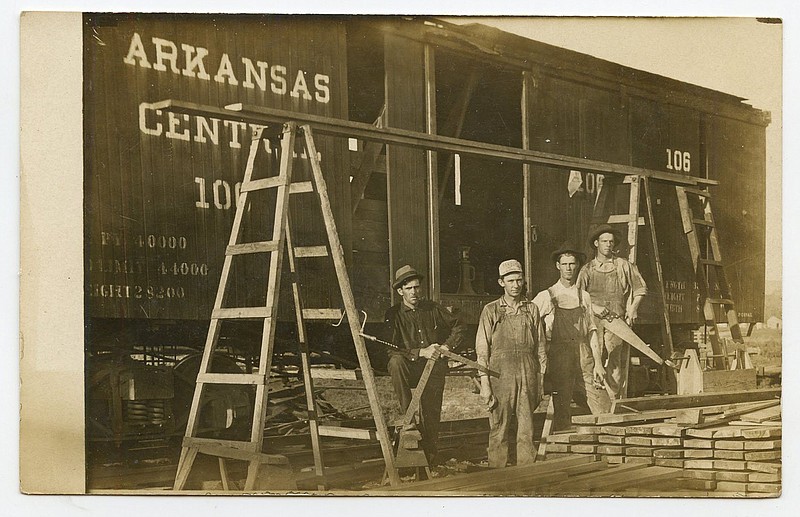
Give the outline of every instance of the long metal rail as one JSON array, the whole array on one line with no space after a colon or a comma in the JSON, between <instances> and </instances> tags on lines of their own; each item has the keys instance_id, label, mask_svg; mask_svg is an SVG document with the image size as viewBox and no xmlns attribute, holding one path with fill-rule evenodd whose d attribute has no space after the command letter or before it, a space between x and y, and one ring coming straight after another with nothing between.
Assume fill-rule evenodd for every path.
<instances>
[{"instance_id":1,"label":"long metal rail","mask_svg":"<svg viewBox=\"0 0 800 517\"><path fill-rule=\"evenodd\" d=\"M303 113L238 103L229 105L223 108L176 100L169 99L151 104L152 109L171 111L175 113L215 116L226 119L267 126L293 121L311 125L316 133L392 144L428 150L454 153L562 168L568 170L575 169L628 176L633 175L650 178L679 185L717 185L717 181L636 167L524 149L387 127L381 128L368 124Z\"/></svg>"}]
</instances>

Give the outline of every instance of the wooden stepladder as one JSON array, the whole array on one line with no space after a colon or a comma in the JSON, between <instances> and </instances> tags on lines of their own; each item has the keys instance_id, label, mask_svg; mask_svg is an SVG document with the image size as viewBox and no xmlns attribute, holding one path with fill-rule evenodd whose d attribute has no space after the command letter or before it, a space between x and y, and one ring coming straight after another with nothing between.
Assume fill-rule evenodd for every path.
<instances>
[{"instance_id":1,"label":"wooden stepladder","mask_svg":"<svg viewBox=\"0 0 800 517\"><path fill-rule=\"evenodd\" d=\"M652 264L657 274L661 299L661 322L662 338L664 342L664 355L668 358L673 357L673 340L667 301L663 287L664 283L663 271L660 256L652 205L652 197L649 179L645 176L630 175L614 182L616 178L606 178L594 207L593 223L622 224L627 225L628 259L631 263L636 264L638 258L639 226L648 225L652 247ZM629 184L629 192L628 213L603 215L611 187L616 187ZM620 392L622 398L627 397L628 381L628 373L626 369ZM669 376L668 382L673 385L676 381L674 369L664 368L664 373ZM642 193L644 194L646 209L646 218L640 214ZM630 348L626 352L625 365L630 361Z\"/></svg>"},{"instance_id":2,"label":"wooden stepladder","mask_svg":"<svg viewBox=\"0 0 800 517\"><path fill-rule=\"evenodd\" d=\"M746 351L730 286L725 273L717 231L711 207L711 193L706 189L700 189L677 186L676 190L684 233L686 234L700 292L703 314L711 343L714 368L720 370L752 367L749 356ZM720 308L737 348L732 363L728 362L729 356L724 343L719 336L716 306Z\"/></svg>"},{"instance_id":3,"label":"wooden stepladder","mask_svg":"<svg viewBox=\"0 0 800 517\"><path fill-rule=\"evenodd\" d=\"M225 459L247 460L248 468L244 491L254 491L261 463L286 463L285 457L263 454L264 430L267 415L268 387L274 347L284 254L288 258L311 437L318 488L325 489L325 474L321 436L333 436L379 440L391 485L399 485L390 438L378 398L371 363L359 328L359 319L344 258L311 128L307 125L300 127L294 122L288 122L282 127L279 174L262 179L252 179L256 156L263 145L263 127L254 130L240 196L227 248L190 412L174 485L175 490L183 489L198 453L219 457L223 488L228 488ZM328 257L332 260L360 367L357 371L341 370L341 378L364 380L376 429L357 429L320 425L317 419L306 329L306 320L336 320L344 316L341 309L310 309L303 306L296 260L306 257ZM254 413L249 441L211 439L197 436L201 404L206 386L227 384L255 385ZM211 359L219 341L221 321L237 319L263 320L263 329L257 373L242 374L212 373L210 367ZM270 254L266 301L263 307L225 307L226 290L234 256L255 253ZM319 246L293 246L289 213L290 194L314 193L321 209L328 242ZM249 193L266 189L277 189L271 241L240 242L244 215L252 203L248 198ZM298 133L302 133L305 153L311 165L312 181L292 182L293 156ZM324 377L331 378L330 369Z\"/></svg>"}]
</instances>

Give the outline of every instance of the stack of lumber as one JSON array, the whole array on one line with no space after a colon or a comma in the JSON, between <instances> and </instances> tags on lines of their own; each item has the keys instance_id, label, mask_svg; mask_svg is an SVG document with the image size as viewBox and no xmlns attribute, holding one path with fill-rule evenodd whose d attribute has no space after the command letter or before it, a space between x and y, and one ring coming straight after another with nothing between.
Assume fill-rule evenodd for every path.
<instances>
[{"instance_id":1,"label":"stack of lumber","mask_svg":"<svg viewBox=\"0 0 800 517\"><path fill-rule=\"evenodd\" d=\"M611 465L624 464L648 465L681 469L679 488L717 494L721 492L760 495L779 494L781 489L781 418L780 400L772 399L753 400L750 394L751 401L672 409L654 409L619 414L587 415L573 417L574 428L567 432L554 434L546 438L546 450L548 457L569 454L595 455ZM710 396L700 401L714 401Z\"/></svg>"},{"instance_id":2,"label":"stack of lumber","mask_svg":"<svg viewBox=\"0 0 800 517\"><path fill-rule=\"evenodd\" d=\"M478 472L433 479L376 491L390 495L519 495L612 495L623 493L634 495L649 493L667 486L674 486L681 475L681 469L640 464L620 465L611 465L598 459L595 455L570 455L565 457L555 458L526 465L495 469L485 468Z\"/></svg>"}]
</instances>

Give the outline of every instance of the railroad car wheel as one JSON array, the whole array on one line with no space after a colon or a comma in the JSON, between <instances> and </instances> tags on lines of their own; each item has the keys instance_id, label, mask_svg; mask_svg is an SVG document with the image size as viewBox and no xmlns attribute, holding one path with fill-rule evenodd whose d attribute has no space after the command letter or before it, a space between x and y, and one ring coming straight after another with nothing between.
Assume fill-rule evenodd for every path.
<instances>
[{"instance_id":1,"label":"railroad car wheel","mask_svg":"<svg viewBox=\"0 0 800 517\"><path fill-rule=\"evenodd\" d=\"M200 418L197 436L231 439L248 439L254 407L254 389L248 386L232 385L210 385L205 388L201 401ZM184 434L186 429L197 377L202 359L202 354L194 354L186 357L174 366L174 376L175 380L173 405L176 418L176 433ZM213 357L211 371L219 373L244 373L238 362L227 356L218 354Z\"/></svg>"}]
</instances>

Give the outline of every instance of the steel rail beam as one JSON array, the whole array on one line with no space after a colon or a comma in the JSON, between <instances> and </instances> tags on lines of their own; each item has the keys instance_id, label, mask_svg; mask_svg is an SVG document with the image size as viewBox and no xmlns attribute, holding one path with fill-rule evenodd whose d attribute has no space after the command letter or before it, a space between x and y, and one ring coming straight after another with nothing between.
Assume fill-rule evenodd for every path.
<instances>
[{"instance_id":1,"label":"steel rail beam","mask_svg":"<svg viewBox=\"0 0 800 517\"><path fill-rule=\"evenodd\" d=\"M411 147L420 149L454 153L562 168L569 170L575 169L627 176L634 175L679 185L717 185L717 181L636 167L524 149L423 133L390 127L378 128L370 124L349 121L316 115L238 103L221 108L183 101L169 99L151 104L152 109L170 111L183 114L210 115L236 121L266 126L294 121L300 124L310 124L317 133Z\"/></svg>"}]
</instances>

